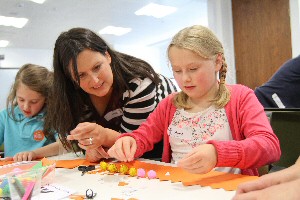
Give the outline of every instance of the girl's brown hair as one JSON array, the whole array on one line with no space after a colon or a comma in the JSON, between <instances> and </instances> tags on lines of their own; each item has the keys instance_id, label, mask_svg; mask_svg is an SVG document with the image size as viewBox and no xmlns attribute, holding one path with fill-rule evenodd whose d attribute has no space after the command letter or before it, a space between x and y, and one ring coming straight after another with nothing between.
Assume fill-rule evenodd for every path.
<instances>
[{"instance_id":1,"label":"girl's brown hair","mask_svg":"<svg viewBox=\"0 0 300 200\"><path fill-rule=\"evenodd\" d=\"M52 88L53 78L53 73L51 72L46 68L38 65L32 64L24 64L19 70L16 75L15 80L10 90L10 91L9 95L7 99L6 106L8 113L9 117L16 121L18 121L17 120L14 113L14 109L17 105L16 92L19 87L21 83L25 85L35 92L39 93L47 99L51 86Z\"/></svg>"}]
</instances>

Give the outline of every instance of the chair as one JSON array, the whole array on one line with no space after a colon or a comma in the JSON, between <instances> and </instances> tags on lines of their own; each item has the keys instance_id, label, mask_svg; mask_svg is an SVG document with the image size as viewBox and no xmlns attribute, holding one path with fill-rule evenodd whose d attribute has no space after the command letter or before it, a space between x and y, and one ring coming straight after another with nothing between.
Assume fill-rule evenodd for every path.
<instances>
[{"instance_id":1,"label":"chair","mask_svg":"<svg viewBox=\"0 0 300 200\"><path fill-rule=\"evenodd\" d=\"M280 142L281 152L282 152L280 160L272 164L271 171L275 171L279 170L283 168L287 168L295 163L300 154L300 111L296 110L296 111L287 110L283 109L279 109L272 112L270 118L270 122L274 132L277 136Z\"/></svg>"},{"instance_id":2,"label":"chair","mask_svg":"<svg viewBox=\"0 0 300 200\"><path fill-rule=\"evenodd\" d=\"M4 156L4 145L3 143L0 147L0 157L3 158Z\"/></svg>"}]
</instances>

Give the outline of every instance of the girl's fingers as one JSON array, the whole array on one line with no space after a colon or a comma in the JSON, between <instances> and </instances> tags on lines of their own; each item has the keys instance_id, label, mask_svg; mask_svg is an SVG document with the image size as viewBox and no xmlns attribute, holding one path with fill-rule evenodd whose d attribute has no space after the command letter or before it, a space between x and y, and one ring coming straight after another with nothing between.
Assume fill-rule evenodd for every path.
<instances>
[{"instance_id":1,"label":"girl's fingers","mask_svg":"<svg viewBox=\"0 0 300 200\"><path fill-rule=\"evenodd\" d=\"M101 156L103 158L107 158L105 159L109 158L109 156L107 152L106 153L102 146L101 146L96 149Z\"/></svg>"}]
</instances>

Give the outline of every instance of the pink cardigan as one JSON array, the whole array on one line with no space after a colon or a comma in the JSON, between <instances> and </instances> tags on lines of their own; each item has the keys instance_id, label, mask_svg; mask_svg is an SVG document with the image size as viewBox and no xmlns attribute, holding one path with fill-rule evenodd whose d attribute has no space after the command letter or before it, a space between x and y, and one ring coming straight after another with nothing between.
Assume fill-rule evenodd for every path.
<instances>
[{"instance_id":1,"label":"pink cardigan","mask_svg":"<svg viewBox=\"0 0 300 200\"><path fill-rule=\"evenodd\" d=\"M216 167L233 167L242 169L242 174L249 175L258 175L258 171L257 168L262 166L279 160L281 153L279 142L270 125L263 108L256 97L253 91L245 86L239 85L227 85L231 93L231 98L225 107L226 112L232 134L233 140L229 141L218 141L214 140L208 141L209 144L213 144L217 150L218 158ZM137 142L137 150L135 156L136 158L142 156L144 153L153 149L153 144L158 142L164 139L164 148L162 158L162 162L170 162L171 158L171 149L167 132L167 128L171 122L176 109L172 100L175 94L171 94L160 102L155 110L149 116L145 122L141 124L139 128L131 133L124 133L119 137L123 137L127 135L134 137Z\"/></svg>"}]
</instances>

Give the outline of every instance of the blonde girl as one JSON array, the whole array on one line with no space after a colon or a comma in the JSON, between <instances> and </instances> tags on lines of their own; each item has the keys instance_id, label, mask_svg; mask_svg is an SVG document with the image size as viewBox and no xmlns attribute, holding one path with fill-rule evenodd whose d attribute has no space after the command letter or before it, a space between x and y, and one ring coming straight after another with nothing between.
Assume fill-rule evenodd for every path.
<instances>
[{"instance_id":1,"label":"blonde girl","mask_svg":"<svg viewBox=\"0 0 300 200\"><path fill-rule=\"evenodd\" d=\"M257 168L278 160L281 153L278 139L274 134L262 107L252 90L242 85L225 85L227 66L224 55L224 50L221 43L211 30L203 26L196 25L182 29L174 36L168 48L168 55L175 79L182 91L169 96L161 102L155 110L139 128L131 133L122 134L109 151L109 155L123 161L131 161L143 153L152 149L154 144L163 139L164 143L164 149L161 161L176 163L180 167L192 173L206 173L213 169L227 172L251 175L258 175Z\"/></svg>"}]
</instances>

